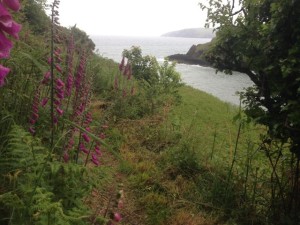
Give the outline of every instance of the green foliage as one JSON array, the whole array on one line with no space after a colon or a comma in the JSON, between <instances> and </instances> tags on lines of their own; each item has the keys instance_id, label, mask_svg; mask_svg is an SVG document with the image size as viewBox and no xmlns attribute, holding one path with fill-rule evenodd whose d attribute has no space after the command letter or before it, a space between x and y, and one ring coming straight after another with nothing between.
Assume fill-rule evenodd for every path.
<instances>
[{"instance_id":1,"label":"green foliage","mask_svg":"<svg viewBox=\"0 0 300 225\"><path fill-rule=\"evenodd\" d=\"M262 149L267 149L266 156L270 162L270 166L277 177L275 186L278 191L274 190L280 197L271 196L272 208L271 216L276 220L288 217L296 223L300 222L298 213L300 202L299 194L300 134L300 103L299 92L300 82L299 78L300 68L299 56L300 52L299 44L300 26L300 1L270 0L257 1L244 0L238 2L234 1L223 4L219 0L209 2L209 6L201 5L202 9L207 9L207 22L216 26L217 36L212 42L211 48L206 55L207 60L211 62L217 69L229 73L233 70L247 74L254 83L254 87L248 88L242 95L242 100L245 105L245 112L257 122L268 127L268 136L263 136ZM294 171L295 176L291 176L287 186L284 180L280 180L279 163L282 159L290 167L283 170ZM288 148L292 152L290 156L283 158ZM268 150L277 148L273 155L268 154ZM284 219L279 223L283 224L287 223ZM282 143L274 146L269 143ZM295 161L290 159L297 157Z\"/></svg>"},{"instance_id":2,"label":"green foliage","mask_svg":"<svg viewBox=\"0 0 300 225\"><path fill-rule=\"evenodd\" d=\"M168 150L169 151L168 161L170 165L171 172L173 177L175 177L179 175L182 175L188 178L191 178L197 175L202 169L200 163L199 165L200 161L199 155L193 147L188 143L179 143L181 144L173 149L172 148Z\"/></svg>"},{"instance_id":3,"label":"green foliage","mask_svg":"<svg viewBox=\"0 0 300 225\"><path fill-rule=\"evenodd\" d=\"M120 82L119 92L115 93L113 92L114 103L112 107L113 114L118 118L128 118L133 119L140 118L146 115L153 114L159 111L164 106L179 103L180 99L178 92L178 88L182 85L179 73L175 69L175 64L169 64L166 60L161 66L154 57L148 56L143 56L140 47L133 47L129 50L123 50L123 56L127 58L132 68L132 74L135 79L132 86L135 90L133 94L129 94L127 83L123 76L116 76L119 78ZM123 95L125 90L127 93L126 97Z\"/></svg>"},{"instance_id":4,"label":"green foliage","mask_svg":"<svg viewBox=\"0 0 300 225\"><path fill-rule=\"evenodd\" d=\"M300 143L299 98L299 79L300 65L298 57L300 53L299 45L300 21L299 19L300 9L299 1L286 1L282 0L272 1L252 1L244 0L235 8L241 8L236 13L231 4L226 5L222 5L216 1L211 1L211 5L208 12L208 22L219 24L217 28L217 38L213 40L211 49L207 55L207 59L212 62L217 69L229 72L233 70L239 71L248 75L255 84L255 88L250 88L243 94L243 100L246 106L246 113L260 123L268 126L270 135L285 141L291 140L292 144L291 151L298 155Z\"/></svg>"},{"instance_id":5,"label":"green foliage","mask_svg":"<svg viewBox=\"0 0 300 225\"><path fill-rule=\"evenodd\" d=\"M23 4L23 8L22 10L25 16L25 20L24 22L28 23L30 26L32 31L37 34L44 34L50 30L49 27L50 29L51 22L44 9L44 4L42 1L30 0L26 0L25 4Z\"/></svg>"}]
</instances>

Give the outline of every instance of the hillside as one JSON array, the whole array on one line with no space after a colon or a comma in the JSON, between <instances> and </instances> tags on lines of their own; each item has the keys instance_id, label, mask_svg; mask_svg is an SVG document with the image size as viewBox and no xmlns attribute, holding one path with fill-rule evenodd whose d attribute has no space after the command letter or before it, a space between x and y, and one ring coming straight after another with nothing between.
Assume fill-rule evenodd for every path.
<instances>
[{"instance_id":1,"label":"hillside","mask_svg":"<svg viewBox=\"0 0 300 225\"><path fill-rule=\"evenodd\" d=\"M178 63L190 64L195 65L207 66L211 66L211 64L205 59L204 55L205 53L209 48L211 42L210 42L203 44L193 45L186 54L177 54L166 57L171 61L174 61Z\"/></svg>"},{"instance_id":2,"label":"hillside","mask_svg":"<svg viewBox=\"0 0 300 225\"><path fill-rule=\"evenodd\" d=\"M185 29L174 31L169 32L162 35L160 36L165 37L177 37L194 38L212 38L216 35L213 33L213 29L207 28L188 28L190 29Z\"/></svg>"}]
</instances>

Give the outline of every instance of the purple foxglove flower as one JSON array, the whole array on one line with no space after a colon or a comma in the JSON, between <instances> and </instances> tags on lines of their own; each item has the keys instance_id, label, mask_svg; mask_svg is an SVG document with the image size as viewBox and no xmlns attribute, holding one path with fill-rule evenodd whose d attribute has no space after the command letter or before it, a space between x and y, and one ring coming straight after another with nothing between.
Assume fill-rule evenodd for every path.
<instances>
[{"instance_id":1,"label":"purple foxglove flower","mask_svg":"<svg viewBox=\"0 0 300 225\"><path fill-rule=\"evenodd\" d=\"M16 38L18 38L18 34L21 28L21 25L18 24L14 21L13 20L10 14L6 9L2 3L0 1L0 26L1 30L3 30L7 33L11 35Z\"/></svg>"},{"instance_id":2,"label":"purple foxglove flower","mask_svg":"<svg viewBox=\"0 0 300 225\"><path fill-rule=\"evenodd\" d=\"M19 35L18 34L20 31L22 26L19 24L18 24L12 20L8 21L3 19L0 16L0 29L4 31L12 36L17 39L19 39ZM10 25L7 25L8 24Z\"/></svg>"},{"instance_id":3,"label":"purple foxglove flower","mask_svg":"<svg viewBox=\"0 0 300 225\"><path fill-rule=\"evenodd\" d=\"M32 135L35 134L35 131L33 127L29 127L29 131Z\"/></svg>"},{"instance_id":4,"label":"purple foxglove flower","mask_svg":"<svg viewBox=\"0 0 300 225\"><path fill-rule=\"evenodd\" d=\"M64 93L58 92L56 94L59 99L63 99L64 97Z\"/></svg>"},{"instance_id":5,"label":"purple foxglove flower","mask_svg":"<svg viewBox=\"0 0 300 225\"><path fill-rule=\"evenodd\" d=\"M56 82L56 86L60 88L64 87L65 84L64 83L61 79L57 79Z\"/></svg>"},{"instance_id":6,"label":"purple foxglove flower","mask_svg":"<svg viewBox=\"0 0 300 225\"><path fill-rule=\"evenodd\" d=\"M18 11L20 9L20 5L19 0L3 0L4 4L11 9L15 11Z\"/></svg>"},{"instance_id":7,"label":"purple foxglove flower","mask_svg":"<svg viewBox=\"0 0 300 225\"><path fill-rule=\"evenodd\" d=\"M44 107L45 107L48 102L49 98L43 98L41 102L41 106Z\"/></svg>"},{"instance_id":8,"label":"purple foxglove flower","mask_svg":"<svg viewBox=\"0 0 300 225\"><path fill-rule=\"evenodd\" d=\"M43 81L42 79L42 84L47 84L49 82L51 75L51 74L49 71L45 73L44 76Z\"/></svg>"},{"instance_id":9,"label":"purple foxglove flower","mask_svg":"<svg viewBox=\"0 0 300 225\"><path fill-rule=\"evenodd\" d=\"M56 106L60 106L61 105L61 101L60 101L56 99L55 98L54 103Z\"/></svg>"},{"instance_id":10,"label":"purple foxglove flower","mask_svg":"<svg viewBox=\"0 0 300 225\"><path fill-rule=\"evenodd\" d=\"M9 68L3 67L1 64L0 67L0 87L1 87L3 86L5 82L5 78L9 72L10 70Z\"/></svg>"},{"instance_id":11,"label":"purple foxglove flower","mask_svg":"<svg viewBox=\"0 0 300 225\"><path fill-rule=\"evenodd\" d=\"M32 119L30 119L29 122L32 126L33 125L36 123L36 120Z\"/></svg>"},{"instance_id":12,"label":"purple foxglove flower","mask_svg":"<svg viewBox=\"0 0 300 225\"><path fill-rule=\"evenodd\" d=\"M37 120L38 120L39 116L37 113L33 112L31 116L32 119Z\"/></svg>"},{"instance_id":13,"label":"purple foxglove flower","mask_svg":"<svg viewBox=\"0 0 300 225\"><path fill-rule=\"evenodd\" d=\"M102 155L102 153L99 146L96 145L94 150L97 155L101 157Z\"/></svg>"},{"instance_id":14,"label":"purple foxglove flower","mask_svg":"<svg viewBox=\"0 0 300 225\"><path fill-rule=\"evenodd\" d=\"M58 123L58 118L55 116L53 119L53 123L56 124Z\"/></svg>"},{"instance_id":15,"label":"purple foxglove flower","mask_svg":"<svg viewBox=\"0 0 300 225\"><path fill-rule=\"evenodd\" d=\"M66 164L69 160L69 155L66 151L63 156L64 161Z\"/></svg>"},{"instance_id":16,"label":"purple foxglove flower","mask_svg":"<svg viewBox=\"0 0 300 225\"><path fill-rule=\"evenodd\" d=\"M10 50L13 46L12 42L5 36L1 30L0 28L0 58L5 58L9 57L10 53Z\"/></svg>"},{"instance_id":17,"label":"purple foxglove flower","mask_svg":"<svg viewBox=\"0 0 300 225\"><path fill-rule=\"evenodd\" d=\"M100 163L98 159L96 159L92 158L91 161L97 166L99 166Z\"/></svg>"},{"instance_id":18,"label":"purple foxglove flower","mask_svg":"<svg viewBox=\"0 0 300 225\"><path fill-rule=\"evenodd\" d=\"M119 65L119 70L122 72L124 68L125 62L125 57L123 57L121 63Z\"/></svg>"},{"instance_id":19,"label":"purple foxglove flower","mask_svg":"<svg viewBox=\"0 0 300 225\"><path fill-rule=\"evenodd\" d=\"M56 70L60 73L62 73L62 69L60 65L56 64L55 66Z\"/></svg>"},{"instance_id":20,"label":"purple foxglove flower","mask_svg":"<svg viewBox=\"0 0 300 225\"><path fill-rule=\"evenodd\" d=\"M51 57L48 57L47 62L49 65L50 65L52 61Z\"/></svg>"},{"instance_id":21,"label":"purple foxglove flower","mask_svg":"<svg viewBox=\"0 0 300 225\"><path fill-rule=\"evenodd\" d=\"M116 222L120 222L122 219L122 217L120 213L114 213L113 220Z\"/></svg>"},{"instance_id":22,"label":"purple foxglove flower","mask_svg":"<svg viewBox=\"0 0 300 225\"><path fill-rule=\"evenodd\" d=\"M90 141L90 140L89 136L85 133L83 133L82 136L85 141L85 142L89 143Z\"/></svg>"},{"instance_id":23,"label":"purple foxglove flower","mask_svg":"<svg viewBox=\"0 0 300 225\"><path fill-rule=\"evenodd\" d=\"M92 155L92 159L98 160L98 159L97 155L93 153Z\"/></svg>"},{"instance_id":24,"label":"purple foxglove flower","mask_svg":"<svg viewBox=\"0 0 300 225\"><path fill-rule=\"evenodd\" d=\"M84 143L81 142L79 145L79 149L85 153L88 154L89 153L88 148L87 150L84 144Z\"/></svg>"},{"instance_id":25,"label":"purple foxglove flower","mask_svg":"<svg viewBox=\"0 0 300 225\"><path fill-rule=\"evenodd\" d=\"M56 110L60 117L61 116L62 116L64 112L63 110L58 107L57 106Z\"/></svg>"}]
</instances>

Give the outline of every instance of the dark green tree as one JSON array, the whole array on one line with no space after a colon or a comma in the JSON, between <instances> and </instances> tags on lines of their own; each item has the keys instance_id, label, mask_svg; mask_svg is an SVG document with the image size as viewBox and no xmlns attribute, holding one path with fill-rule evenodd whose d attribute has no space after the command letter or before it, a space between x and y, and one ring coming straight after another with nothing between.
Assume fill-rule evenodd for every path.
<instances>
[{"instance_id":1,"label":"dark green tree","mask_svg":"<svg viewBox=\"0 0 300 225\"><path fill-rule=\"evenodd\" d=\"M289 224L298 224L299 220L300 198L300 170L299 166L300 154L300 0L227 0L225 4L223 0L210 0L208 6L200 2L200 7L207 12L207 26L215 26L216 38L212 41L210 50L206 54L206 58L216 69L230 74L232 70L247 74L254 83L253 87L249 88L242 93L242 100L245 105L245 112L257 122L268 127L268 136L264 138L263 146L270 145L271 141L276 140L289 148L291 152L288 163L290 167L289 177L282 175L286 180L284 184L277 179L279 190L278 194L282 202L274 216L279 216L281 205L285 215L290 214L294 221ZM283 155L279 149L277 161ZM271 153L266 151L267 157L273 157ZM272 167L274 171L276 167L273 163ZM273 204L270 208L275 207Z\"/></svg>"},{"instance_id":2,"label":"dark green tree","mask_svg":"<svg viewBox=\"0 0 300 225\"><path fill-rule=\"evenodd\" d=\"M254 87L248 89L243 95L246 106L246 112L258 122L267 126L271 136L291 143L291 149L300 159L300 1L294 0L240 0L237 5L234 0L223 5L221 0L212 0L209 7L201 4L202 9L208 9L208 13L207 22L216 26L217 36L213 41L211 48L206 57L213 65L217 69L229 73L234 70L247 74L255 84Z\"/></svg>"}]
</instances>

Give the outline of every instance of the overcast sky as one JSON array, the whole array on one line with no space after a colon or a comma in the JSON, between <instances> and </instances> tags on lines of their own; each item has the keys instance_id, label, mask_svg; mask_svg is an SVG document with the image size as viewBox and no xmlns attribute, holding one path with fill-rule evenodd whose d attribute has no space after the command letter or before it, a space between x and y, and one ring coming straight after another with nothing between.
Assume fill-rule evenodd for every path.
<instances>
[{"instance_id":1,"label":"overcast sky","mask_svg":"<svg viewBox=\"0 0 300 225\"><path fill-rule=\"evenodd\" d=\"M135 36L159 36L164 33L171 31L187 28L204 27L204 23L206 17L205 13L201 11L198 4L200 0L86 0L82 1L78 0L61 0L59 9L60 13L60 21L62 25L67 27L75 25L86 32L90 35L112 35Z\"/></svg>"}]
</instances>

